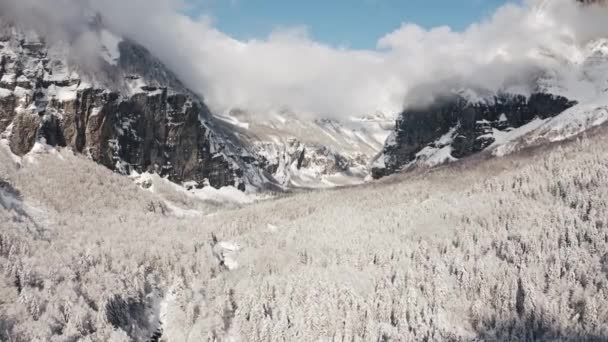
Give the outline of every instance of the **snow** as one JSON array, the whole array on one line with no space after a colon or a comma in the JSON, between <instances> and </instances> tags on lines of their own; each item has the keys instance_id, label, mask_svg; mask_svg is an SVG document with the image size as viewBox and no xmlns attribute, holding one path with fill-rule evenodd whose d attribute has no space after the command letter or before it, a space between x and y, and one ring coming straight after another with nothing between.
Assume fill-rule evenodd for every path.
<instances>
[{"instance_id":1,"label":"snow","mask_svg":"<svg viewBox=\"0 0 608 342\"><path fill-rule=\"evenodd\" d=\"M354 133L356 137L357 138L362 142L370 147L379 150L377 151L382 150L384 142L389 133L387 132L383 135L370 135L366 132L359 131L355 131ZM374 140L370 140L370 139L370 138Z\"/></svg>"},{"instance_id":2,"label":"snow","mask_svg":"<svg viewBox=\"0 0 608 342\"><path fill-rule=\"evenodd\" d=\"M435 144L439 146L451 144L453 141L458 127L452 127L449 131L438 139L435 143Z\"/></svg>"},{"instance_id":3,"label":"snow","mask_svg":"<svg viewBox=\"0 0 608 342\"><path fill-rule=\"evenodd\" d=\"M567 139L584 131L602 124L608 121L608 96L604 98L599 99L595 102L577 105L569 109L548 121L535 132L539 137L543 137L553 142Z\"/></svg>"},{"instance_id":4,"label":"snow","mask_svg":"<svg viewBox=\"0 0 608 342\"><path fill-rule=\"evenodd\" d=\"M148 96L156 96L160 95L164 92L165 88L158 88L151 90L147 88L143 89L144 87L148 87L149 85L145 80L137 76L132 77L128 77L126 81L127 88L127 96L131 96L139 94L145 94Z\"/></svg>"},{"instance_id":5,"label":"snow","mask_svg":"<svg viewBox=\"0 0 608 342\"><path fill-rule=\"evenodd\" d=\"M48 87L47 92L47 96L54 98L62 102L66 102L76 100L77 96L78 85L76 84L67 87L63 87L52 84Z\"/></svg>"},{"instance_id":6,"label":"snow","mask_svg":"<svg viewBox=\"0 0 608 342\"><path fill-rule=\"evenodd\" d=\"M187 181L182 183L182 185L187 189L189 189L194 188L198 186L198 183L195 181Z\"/></svg>"},{"instance_id":7,"label":"snow","mask_svg":"<svg viewBox=\"0 0 608 342\"><path fill-rule=\"evenodd\" d=\"M338 139L334 136L335 135L331 133L326 130L322 130L323 134L324 134L328 137L334 142L338 143Z\"/></svg>"},{"instance_id":8,"label":"snow","mask_svg":"<svg viewBox=\"0 0 608 342\"><path fill-rule=\"evenodd\" d=\"M100 32L99 36L102 47L102 57L105 61L111 65L117 65L120 58L120 54L119 45L123 40L105 29Z\"/></svg>"},{"instance_id":9,"label":"snow","mask_svg":"<svg viewBox=\"0 0 608 342\"><path fill-rule=\"evenodd\" d=\"M230 254L224 254L224 265L230 270L234 270L238 268L239 266L239 264L234 257Z\"/></svg>"},{"instance_id":10,"label":"snow","mask_svg":"<svg viewBox=\"0 0 608 342\"><path fill-rule=\"evenodd\" d=\"M552 118L543 120L537 119L525 125L510 131L495 131L491 134L496 140L489 148L495 156L504 156L524 147L551 142L563 141L594 127L604 124L608 121L608 97L603 97L591 102L577 105Z\"/></svg>"},{"instance_id":11,"label":"snow","mask_svg":"<svg viewBox=\"0 0 608 342\"><path fill-rule=\"evenodd\" d=\"M386 167L386 155L383 153L381 153L375 157L372 161L371 166L373 168L378 168L382 169Z\"/></svg>"},{"instance_id":12,"label":"snow","mask_svg":"<svg viewBox=\"0 0 608 342\"><path fill-rule=\"evenodd\" d=\"M147 95L151 97L156 96L162 95L163 93L163 89L158 89L153 91L147 92Z\"/></svg>"},{"instance_id":13,"label":"snow","mask_svg":"<svg viewBox=\"0 0 608 342\"><path fill-rule=\"evenodd\" d=\"M274 117L277 120L282 124L285 124L287 121L287 119L283 116L279 114L275 114Z\"/></svg>"},{"instance_id":14,"label":"snow","mask_svg":"<svg viewBox=\"0 0 608 342\"><path fill-rule=\"evenodd\" d=\"M457 132L457 126L451 128L448 132L443 135L432 144L432 146L427 146L421 150L416 155L416 159L409 165L423 165L428 167L432 167L449 162L452 162L458 160L451 155L452 149L451 144L453 141Z\"/></svg>"},{"instance_id":15,"label":"snow","mask_svg":"<svg viewBox=\"0 0 608 342\"><path fill-rule=\"evenodd\" d=\"M240 249L238 245L236 243L225 241L221 241L223 242L219 242L218 245L221 249L228 251L237 251Z\"/></svg>"},{"instance_id":16,"label":"snow","mask_svg":"<svg viewBox=\"0 0 608 342\"><path fill-rule=\"evenodd\" d=\"M219 260L231 271L236 270L239 266L237 259L238 253L241 249L239 245L233 242L227 241L222 241L217 243L214 247L214 252Z\"/></svg>"},{"instance_id":17,"label":"snow","mask_svg":"<svg viewBox=\"0 0 608 342\"><path fill-rule=\"evenodd\" d=\"M365 179L368 174L368 170L365 168L353 168L348 172L337 172L329 174L324 174L317 169L305 168L298 170L294 167L290 172L289 177L289 185L294 188L313 189L325 189L359 185L365 183Z\"/></svg>"},{"instance_id":18,"label":"snow","mask_svg":"<svg viewBox=\"0 0 608 342\"><path fill-rule=\"evenodd\" d=\"M252 148L252 152L259 158L267 161L273 168L273 176L281 185L311 188L326 188L332 186L359 184L363 182L370 171L369 164L383 149L384 143L393 130L395 123L394 119L380 114L365 118L356 117L339 120L284 111L265 113L255 113L239 110L235 110L223 115L216 115L217 118L236 127L244 129L238 132ZM336 159L348 163L346 170L333 167ZM305 150L306 162L301 168L297 168L297 160Z\"/></svg>"},{"instance_id":19,"label":"snow","mask_svg":"<svg viewBox=\"0 0 608 342\"><path fill-rule=\"evenodd\" d=\"M267 224L267 226L266 227L268 232L275 233L279 231L279 228L275 225L271 224Z\"/></svg>"},{"instance_id":20,"label":"snow","mask_svg":"<svg viewBox=\"0 0 608 342\"><path fill-rule=\"evenodd\" d=\"M24 156L23 156L22 160L30 164L34 165L38 164L38 157L41 155L51 155L56 157L60 160L65 160L61 153L58 149L50 145L46 144L46 141L42 138L34 143L34 145L30 151Z\"/></svg>"},{"instance_id":21,"label":"snow","mask_svg":"<svg viewBox=\"0 0 608 342\"><path fill-rule=\"evenodd\" d=\"M200 189L195 188L187 189L191 186L199 185L195 182L185 182L182 186L172 182L167 179L151 173L139 173L132 171L129 177L138 185L143 188L162 197L173 215L179 217L194 217L203 215L216 208L205 206L197 206L196 203L204 203L222 206L240 206L271 198L263 194L247 193L241 191L234 187L229 186L218 189L211 186L205 186Z\"/></svg>"},{"instance_id":22,"label":"snow","mask_svg":"<svg viewBox=\"0 0 608 342\"><path fill-rule=\"evenodd\" d=\"M12 85L15 83L16 79L16 78L15 74L4 74L0 80L0 83Z\"/></svg>"},{"instance_id":23,"label":"snow","mask_svg":"<svg viewBox=\"0 0 608 342\"><path fill-rule=\"evenodd\" d=\"M77 84L80 77L75 71L68 69L64 62L57 62L59 63L53 64L50 71L45 71L44 80L50 83L61 83L67 81L72 81Z\"/></svg>"},{"instance_id":24,"label":"snow","mask_svg":"<svg viewBox=\"0 0 608 342\"><path fill-rule=\"evenodd\" d=\"M507 154L513 152L512 147L509 143L514 141L520 138L533 131L539 127L546 121L539 118L537 118L527 124L511 130L507 130L501 131L493 128L493 132L491 135L495 140L493 144L488 147L488 149L493 149L493 154L496 156L503 156Z\"/></svg>"},{"instance_id":25,"label":"snow","mask_svg":"<svg viewBox=\"0 0 608 342\"><path fill-rule=\"evenodd\" d=\"M416 154L416 159L415 163L419 164L421 163L427 166L432 167L448 162L456 161L457 159L451 156L452 148L450 144L441 148L435 148L427 146Z\"/></svg>"},{"instance_id":26,"label":"snow","mask_svg":"<svg viewBox=\"0 0 608 342\"><path fill-rule=\"evenodd\" d=\"M13 92L10 90L4 88L0 88L0 98L5 98L9 96L13 95Z\"/></svg>"},{"instance_id":27,"label":"snow","mask_svg":"<svg viewBox=\"0 0 608 342\"><path fill-rule=\"evenodd\" d=\"M225 204L231 203L236 204L248 204L252 203L256 200L255 196L245 193L232 186L223 187L219 189L209 186L201 189L194 189L190 191L193 195L202 200Z\"/></svg>"},{"instance_id":28,"label":"snow","mask_svg":"<svg viewBox=\"0 0 608 342\"><path fill-rule=\"evenodd\" d=\"M13 273L0 274L4 317L12 322L8 334L22 340L58 341L70 330L76 340L115 340L109 335L124 328L124 340L151 340L143 334L162 327L164 341L225 340L230 333L238 340L307 340L381 340L385 337L415 341L428 335L437 340L493 340L529 334L529 327L520 324L515 307L523 305L519 293L525 290L525 315L550 318L552 331L577 331L573 339L601 334L606 325L600 309L607 306L604 288L588 285L606 282L601 262L608 249L601 227L607 215L604 195L608 190L605 136L595 135L588 145L567 144L516 164L496 158L480 165L424 173L424 177L404 175L374 185L328 191L306 191L241 208L222 211L213 216L181 218L145 210L146 203L162 201L162 197L134 186L129 180L83 158L72 155L66 163L45 156L44 167L29 165L9 172L10 183L27 199L49 206L47 227L56 228L46 241L22 232L31 224L14 219L0 204L4 253L0 253L1 263ZM119 328L109 323L107 299L123 299L128 305L118 313L130 325ZM585 311L585 319L602 324L590 325L576 319L583 301L595 309ZM551 260L568 261L570 272L565 277ZM10 158L0 153L0 170L10 164ZM16 275L25 280L21 294L17 289ZM89 327L81 332L71 328L82 321ZM511 330L495 332L497 322ZM39 320L27 309L39 309Z\"/></svg>"},{"instance_id":29,"label":"snow","mask_svg":"<svg viewBox=\"0 0 608 342\"><path fill-rule=\"evenodd\" d=\"M101 111L103 107L96 107L92 108L90 113L90 117L94 117L98 115Z\"/></svg>"},{"instance_id":30,"label":"snow","mask_svg":"<svg viewBox=\"0 0 608 342\"><path fill-rule=\"evenodd\" d=\"M27 89L17 86L14 91L14 94L19 98L24 98L32 94L34 92L31 90Z\"/></svg>"},{"instance_id":31,"label":"snow","mask_svg":"<svg viewBox=\"0 0 608 342\"><path fill-rule=\"evenodd\" d=\"M128 90L128 95L131 96L145 92L140 88L147 86L145 85L147 85L145 81L138 77L134 77L136 78L128 78L126 84L127 82Z\"/></svg>"},{"instance_id":32,"label":"snow","mask_svg":"<svg viewBox=\"0 0 608 342\"><path fill-rule=\"evenodd\" d=\"M229 115L216 115L214 116L223 121L238 127L245 129L249 129L250 124L246 122L241 121L237 118L228 114Z\"/></svg>"}]
</instances>

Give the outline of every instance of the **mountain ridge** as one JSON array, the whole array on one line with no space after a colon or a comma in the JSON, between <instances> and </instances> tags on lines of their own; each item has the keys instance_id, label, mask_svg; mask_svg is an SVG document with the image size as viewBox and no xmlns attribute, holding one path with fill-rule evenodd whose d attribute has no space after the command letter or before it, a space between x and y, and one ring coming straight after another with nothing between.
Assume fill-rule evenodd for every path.
<instances>
[{"instance_id":1,"label":"mountain ridge","mask_svg":"<svg viewBox=\"0 0 608 342\"><path fill-rule=\"evenodd\" d=\"M193 182L202 187L206 179L213 187L234 186L242 190L262 188L273 183L272 177L262 171L243 144L229 132L221 130L203 100L188 90L178 79L144 48L132 41L117 37L97 25L92 33L101 39L95 75L91 77L74 66L79 66L65 55L67 51L48 46L40 36L3 23L0 56L0 129L15 155L25 155L38 142L56 146L66 146L119 173L142 172L155 172L178 183Z\"/></svg>"},{"instance_id":2,"label":"mountain ridge","mask_svg":"<svg viewBox=\"0 0 608 342\"><path fill-rule=\"evenodd\" d=\"M372 174L377 178L414 167L431 167L480 153L487 153L493 156L502 156L514 151L541 144L547 144L569 138L606 122L606 103L608 99L608 41L605 37L586 42L580 46L576 46L577 59L571 60L560 55L560 51L546 51L542 56L546 66L527 88L534 90L530 93L513 93L506 89L496 93L469 89L454 90L439 97L429 105L418 108L405 109L399 116L392 134L387 140L383 152L374 162Z\"/></svg>"}]
</instances>

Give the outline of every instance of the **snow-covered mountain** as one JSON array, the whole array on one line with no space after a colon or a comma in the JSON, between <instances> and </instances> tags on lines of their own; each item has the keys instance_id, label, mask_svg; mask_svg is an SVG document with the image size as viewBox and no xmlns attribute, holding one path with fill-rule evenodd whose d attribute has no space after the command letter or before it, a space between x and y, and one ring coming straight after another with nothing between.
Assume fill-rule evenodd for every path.
<instances>
[{"instance_id":1,"label":"snow-covered mountain","mask_svg":"<svg viewBox=\"0 0 608 342\"><path fill-rule=\"evenodd\" d=\"M219 116L241 140L247 142L264 170L271 174L278 183L284 186L312 188L342 186L362 183L370 173L370 162L382 149L383 144L394 125L394 119L380 113L358 118L352 118L347 121L332 119L307 118L287 111L261 117L257 117L245 111L233 110L228 115Z\"/></svg>"},{"instance_id":2,"label":"snow-covered mountain","mask_svg":"<svg viewBox=\"0 0 608 342\"><path fill-rule=\"evenodd\" d=\"M203 186L207 179L214 187L233 186L243 189L258 189L270 185L313 188L361 184L370 175L370 162L380 151L394 124L394 118L379 113L343 121L305 117L286 111L272 115L265 114L261 118L243 111L234 110L225 115L213 115L198 96L188 90L172 72L140 45L116 35L105 28L100 16L92 17L87 38L94 42L87 47L87 64L78 58L69 58L76 48L69 42L46 42L44 37L11 24L5 19L2 25L0 49L0 132L16 155L26 155L37 142L55 146L67 146L120 173L156 173L180 184Z\"/></svg>"},{"instance_id":3,"label":"snow-covered mountain","mask_svg":"<svg viewBox=\"0 0 608 342\"><path fill-rule=\"evenodd\" d=\"M260 188L273 182L250 156L246 146L229 131L223 130L200 97L191 92L157 59L137 43L117 36L107 31L98 16L92 18L89 26L79 36L88 42L84 50L76 41L46 41L45 37L12 24L5 18L0 23L0 132L15 154L23 155L29 152L36 143L68 147L111 169L124 174L150 172L156 173L178 183L190 182L202 187L207 181L215 187L234 186L243 190Z\"/></svg>"},{"instance_id":4,"label":"snow-covered mountain","mask_svg":"<svg viewBox=\"0 0 608 342\"><path fill-rule=\"evenodd\" d=\"M432 105L419 109L409 109L400 114L394 131L387 140L382 155L374 161L373 174L378 178L402 169L422 166L430 167L453 161L478 153L485 153L500 156L531 146L565 140L608 121L608 39L597 39L578 46L574 46L567 54L557 50L540 49L544 64L543 70L539 72L530 94L521 94L509 89L496 93L467 89L459 89L438 98Z\"/></svg>"}]
</instances>

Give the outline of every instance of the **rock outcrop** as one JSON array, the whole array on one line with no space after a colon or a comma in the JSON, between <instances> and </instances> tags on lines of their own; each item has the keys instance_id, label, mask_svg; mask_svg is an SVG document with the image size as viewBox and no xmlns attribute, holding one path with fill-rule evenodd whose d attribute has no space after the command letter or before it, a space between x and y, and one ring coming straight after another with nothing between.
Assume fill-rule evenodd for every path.
<instances>
[{"instance_id":1,"label":"rock outcrop","mask_svg":"<svg viewBox=\"0 0 608 342\"><path fill-rule=\"evenodd\" d=\"M439 99L429 107L404 111L397 120L395 130L386 143L383 154L372 169L374 178L380 178L409 165L414 165L418 162L424 162L432 166L471 155L482 151L496 141L496 132L507 132L527 124L536 119L543 119L556 116L577 103L563 97L541 93L536 93L529 96L503 94L478 102L472 102L459 95L455 95Z\"/></svg>"},{"instance_id":2,"label":"rock outcrop","mask_svg":"<svg viewBox=\"0 0 608 342\"><path fill-rule=\"evenodd\" d=\"M66 146L117 172L154 172L175 182L195 182L202 187L206 178L213 187L234 186L243 189L248 186L262 186L269 181L238 139L214 125L214 118L202 100L185 88L179 80L145 49L134 42L111 36L109 32L97 27L102 49L96 72L89 73L65 56L65 51L55 51L37 36L24 33L5 23L0 34L0 133L8 141L14 154L23 155L29 152L36 142L57 146Z\"/></svg>"}]
</instances>

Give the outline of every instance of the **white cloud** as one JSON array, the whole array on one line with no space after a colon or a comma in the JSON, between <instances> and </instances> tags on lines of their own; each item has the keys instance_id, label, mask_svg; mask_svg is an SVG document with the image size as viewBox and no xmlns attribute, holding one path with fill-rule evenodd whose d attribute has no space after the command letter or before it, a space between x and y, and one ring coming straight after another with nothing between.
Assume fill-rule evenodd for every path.
<instances>
[{"instance_id":1,"label":"white cloud","mask_svg":"<svg viewBox=\"0 0 608 342\"><path fill-rule=\"evenodd\" d=\"M105 0L88 4L103 13L106 22L112 29L143 44L175 71L190 88L202 94L213 110L223 112L237 106L261 114L285 108L305 114L342 117L379 111L399 112L405 104L421 102L437 92L461 85L495 89L514 83L529 82L542 63L541 53L552 52L572 60L576 60L579 45L592 38L608 34L608 19L605 11L598 8L582 9L572 0L530 0L520 4L508 4L497 10L492 17L472 25L463 32L455 32L446 26L428 30L407 22L398 29L380 38L376 50L353 50L332 47L312 40L301 27L275 31L264 39L239 41L217 30L208 18L190 19L179 10L188 4L178 0ZM27 8L33 4L42 9L59 1L83 4L77 0L0 0L0 7ZM54 23L60 23L63 28L71 26L64 23L74 21L72 14L57 16L55 11L42 11ZM18 15L26 16L23 10Z\"/></svg>"}]
</instances>

